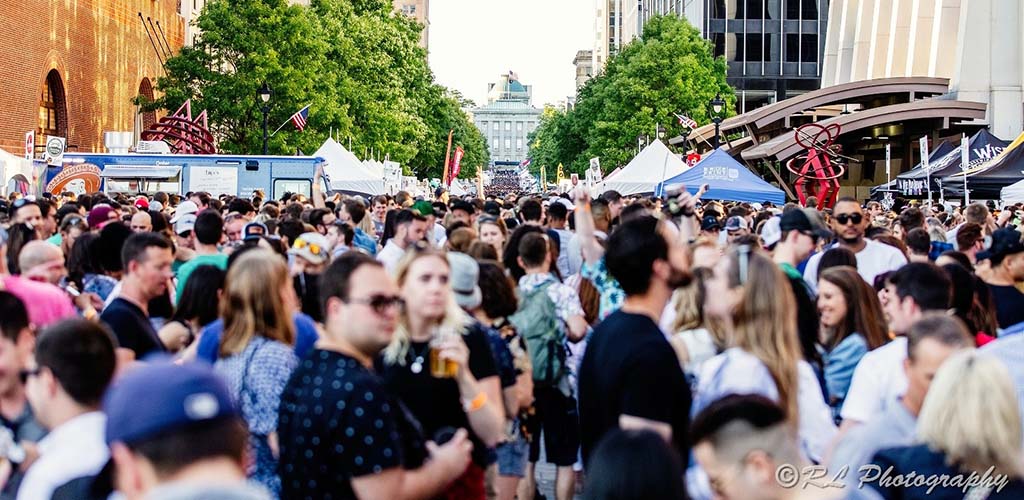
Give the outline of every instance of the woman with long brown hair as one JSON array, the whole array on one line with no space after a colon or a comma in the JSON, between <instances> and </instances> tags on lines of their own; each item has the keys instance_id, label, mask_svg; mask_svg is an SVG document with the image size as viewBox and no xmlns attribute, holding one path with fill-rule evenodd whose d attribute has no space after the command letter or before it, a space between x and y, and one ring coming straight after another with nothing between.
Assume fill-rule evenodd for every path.
<instances>
[{"instance_id":1,"label":"woman with long brown hair","mask_svg":"<svg viewBox=\"0 0 1024 500\"><path fill-rule=\"evenodd\" d=\"M886 321L877 295L859 275L855 267L840 266L827 269L819 276L818 291L818 307L822 332L821 344L824 349L824 375L829 404L834 415L838 416L850 385L855 368L864 354L888 342Z\"/></svg>"},{"instance_id":2,"label":"woman with long brown hair","mask_svg":"<svg viewBox=\"0 0 1024 500\"><path fill-rule=\"evenodd\" d=\"M449 489L446 498L482 500L484 496L484 470L488 464L488 449L494 447L504 436L504 409L498 372L486 334L481 328L474 328L471 318L457 304L449 281L450 265L444 253L433 249L413 248L403 257L397 268L397 279L405 305L391 342L378 361L378 370L390 392L399 398L421 425L425 438L437 441L455 429L466 428L474 444L473 461L465 473Z\"/></svg>"},{"instance_id":3,"label":"woman with long brown hair","mask_svg":"<svg viewBox=\"0 0 1024 500\"><path fill-rule=\"evenodd\" d=\"M280 491L280 479L276 472L278 447L276 436L278 409L281 393L298 361L294 351L295 333L291 316L298 308L298 302L285 261L272 251L258 249L249 251L232 264L228 271L220 304L224 327L215 369L227 382L235 396L249 429L253 463L248 475L272 491L277 496Z\"/></svg>"},{"instance_id":4,"label":"woman with long brown hair","mask_svg":"<svg viewBox=\"0 0 1024 500\"><path fill-rule=\"evenodd\" d=\"M716 299L707 302L706 313L720 321L727 340L727 349L704 363L699 376L693 411L697 413L712 402L729 394L758 394L778 402L800 437L803 451L814 461L820 461L836 430L813 368L803 359L796 330L795 300L782 272L772 261L749 246L740 246L729 251L718 263L711 278L706 283L707 295Z\"/></svg>"}]
</instances>

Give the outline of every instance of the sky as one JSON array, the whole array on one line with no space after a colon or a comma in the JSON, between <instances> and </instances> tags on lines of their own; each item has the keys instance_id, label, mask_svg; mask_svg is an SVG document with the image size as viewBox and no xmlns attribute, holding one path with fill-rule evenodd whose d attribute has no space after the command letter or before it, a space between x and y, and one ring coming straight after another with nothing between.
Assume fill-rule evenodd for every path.
<instances>
[{"instance_id":1,"label":"sky","mask_svg":"<svg viewBox=\"0 0 1024 500\"><path fill-rule=\"evenodd\" d=\"M478 105L486 104L487 84L496 82L499 76L511 70L516 73L523 85L533 85L533 106L540 108L547 103L554 104L575 94L575 70L573 60L578 50L592 49L594 33L595 0L430 0L429 62L438 83L457 90Z\"/></svg>"}]
</instances>

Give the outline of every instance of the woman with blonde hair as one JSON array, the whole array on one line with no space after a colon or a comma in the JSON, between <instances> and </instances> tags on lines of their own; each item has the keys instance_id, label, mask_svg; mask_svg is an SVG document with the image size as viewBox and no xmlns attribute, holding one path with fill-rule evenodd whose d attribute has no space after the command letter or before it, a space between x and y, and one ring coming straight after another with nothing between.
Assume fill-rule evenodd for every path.
<instances>
[{"instance_id":1,"label":"woman with blonde hair","mask_svg":"<svg viewBox=\"0 0 1024 500\"><path fill-rule=\"evenodd\" d=\"M944 362L930 385L917 421L917 437L920 444L883 450L876 453L866 473L894 477L911 473L924 478L951 478L946 482L936 481L898 485L873 481L867 483L884 498L919 499L943 499L980 498L995 499L1024 498L1021 416L1013 382L1007 369L999 360L973 350L952 355ZM967 481L973 475L979 482L968 487ZM961 484L953 482L959 475Z\"/></svg>"},{"instance_id":2,"label":"woman with blonde hair","mask_svg":"<svg viewBox=\"0 0 1024 500\"><path fill-rule=\"evenodd\" d=\"M295 332L291 316L298 308L298 300L291 282L286 262L270 250L256 249L243 254L228 270L220 303L220 313L224 323L215 370L226 380L238 403L249 430L253 461L248 475L278 496L280 489L280 479L276 471L278 447L276 436L278 409L281 393L299 360L294 353Z\"/></svg>"},{"instance_id":3,"label":"woman with blonde hair","mask_svg":"<svg viewBox=\"0 0 1024 500\"><path fill-rule=\"evenodd\" d=\"M378 361L378 371L384 379L389 392L401 400L421 425L425 438L436 441L444 439L455 429L466 428L474 444L473 461L462 476L450 487L446 498L482 500L485 496L484 471L488 464L488 448L493 448L504 436L504 410L498 372L485 331L473 325L472 319L457 304L449 279L450 269L448 260L443 252L432 249L415 247L404 256L397 267L397 279L405 305L391 343Z\"/></svg>"},{"instance_id":4,"label":"woman with blonde hair","mask_svg":"<svg viewBox=\"0 0 1024 500\"><path fill-rule=\"evenodd\" d=\"M508 230L503 220L492 216L480 216L477 221L477 231L480 241L490 244L494 247L498 256L503 255L505 244L508 238Z\"/></svg>"},{"instance_id":5,"label":"woman with blonde hair","mask_svg":"<svg viewBox=\"0 0 1024 500\"><path fill-rule=\"evenodd\" d=\"M724 349L726 341L721 334L721 329L709 315L704 313L707 302L706 284L713 274L713 270L705 267L692 269L693 279L688 285L677 290L671 300L676 313L673 329L674 333L669 342L674 348L686 375L692 380L697 376L703 363L716 355Z\"/></svg>"},{"instance_id":6,"label":"woman with blonde hair","mask_svg":"<svg viewBox=\"0 0 1024 500\"><path fill-rule=\"evenodd\" d=\"M759 394L777 402L786 414L787 419L798 430L803 450L811 460L820 461L835 432L835 427L816 375L808 363L803 359L797 334L795 300L782 272L769 258L759 253L752 246L741 246L731 250L720 260L707 284L707 295L716 299L707 302L705 312L721 321L727 343L725 351L704 363L699 376L693 411L697 413L712 402L729 394Z\"/></svg>"}]
</instances>

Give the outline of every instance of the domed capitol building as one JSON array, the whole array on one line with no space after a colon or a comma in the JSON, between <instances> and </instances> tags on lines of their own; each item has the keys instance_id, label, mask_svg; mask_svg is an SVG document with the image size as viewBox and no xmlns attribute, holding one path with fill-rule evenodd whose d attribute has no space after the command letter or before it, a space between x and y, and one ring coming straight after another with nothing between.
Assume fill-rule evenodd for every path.
<instances>
[{"instance_id":1,"label":"domed capitol building","mask_svg":"<svg viewBox=\"0 0 1024 500\"><path fill-rule=\"evenodd\" d=\"M492 162L511 162L520 163L528 157L529 145L528 136L537 126L542 111L531 105L532 87L521 83L515 73L510 71L500 77L498 82L489 84L487 104L472 110L474 123L485 137L489 146Z\"/></svg>"}]
</instances>

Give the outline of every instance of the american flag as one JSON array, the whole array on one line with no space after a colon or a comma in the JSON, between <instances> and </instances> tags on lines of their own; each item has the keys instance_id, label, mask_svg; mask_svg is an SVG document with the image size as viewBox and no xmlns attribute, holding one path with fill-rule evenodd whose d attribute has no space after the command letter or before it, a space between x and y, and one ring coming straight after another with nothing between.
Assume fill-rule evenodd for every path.
<instances>
[{"instance_id":1,"label":"american flag","mask_svg":"<svg viewBox=\"0 0 1024 500\"><path fill-rule=\"evenodd\" d=\"M531 161L528 157L528 159L523 160L519 165L520 168L526 168L530 166Z\"/></svg>"},{"instance_id":2,"label":"american flag","mask_svg":"<svg viewBox=\"0 0 1024 500\"><path fill-rule=\"evenodd\" d=\"M307 124L307 120L309 111L309 104L291 116L290 119L295 126L299 131L303 131Z\"/></svg>"},{"instance_id":3,"label":"american flag","mask_svg":"<svg viewBox=\"0 0 1024 500\"><path fill-rule=\"evenodd\" d=\"M697 122L690 118L684 115L676 114L675 115L679 121L680 125L690 129L696 129L698 126Z\"/></svg>"}]
</instances>

